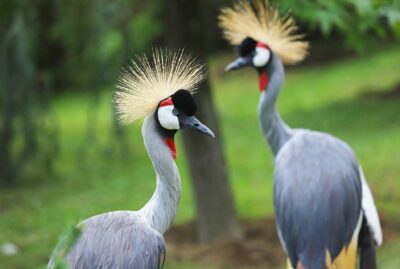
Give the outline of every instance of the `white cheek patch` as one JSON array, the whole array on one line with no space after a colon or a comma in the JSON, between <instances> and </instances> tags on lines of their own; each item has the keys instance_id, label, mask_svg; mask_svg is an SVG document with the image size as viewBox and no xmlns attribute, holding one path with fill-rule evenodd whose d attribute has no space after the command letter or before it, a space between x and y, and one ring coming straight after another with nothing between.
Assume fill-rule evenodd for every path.
<instances>
[{"instance_id":1,"label":"white cheek patch","mask_svg":"<svg viewBox=\"0 0 400 269\"><path fill-rule=\"evenodd\" d=\"M174 105L169 105L167 106L165 106L159 107L158 112L158 118L160 123L163 128L170 130L176 130L180 129L178 117L173 114Z\"/></svg>"},{"instance_id":2,"label":"white cheek patch","mask_svg":"<svg viewBox=\"0 0 400 269\"><path fill-rule=\"evenodd\" d=\"M267 48L257 47L256 47L255 51L257 52L253 58L253 65L256 67L260 67L265 66L268 62L270 58L270 52Z\"/></svg>"}]
</instances>

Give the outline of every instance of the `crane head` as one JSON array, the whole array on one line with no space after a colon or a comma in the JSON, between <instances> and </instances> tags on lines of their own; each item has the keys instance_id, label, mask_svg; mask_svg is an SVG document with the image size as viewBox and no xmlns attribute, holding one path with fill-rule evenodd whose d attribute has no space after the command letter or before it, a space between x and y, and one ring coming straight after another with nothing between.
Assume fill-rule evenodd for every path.
<instances>
[{"instance_id":1,"label":"crane head","mask_svg":"<svg viewBox=\"0 0 400 269\"><path fill-rule=\"evenodd\" d=\"M214 137L213 133L208 127L203 124L194 116L197 110L196 104L190 92L182 89L180 89L172 95L166 99L160 102L156 113L156 117L160 125L164 130L168 134L174 135L177 130L182 129L190 129L199 132L208 136Z\"/></svg>"},{"instance_id":2,"label":"crane head","mask_svg":"<svg viewBox=\"0 0 400 269\"><path fill-rule=\"evenodd\" d=\"M271 51L268 45L262 42L258 42L250 37L246 37L241 43L238 48L240 57L233 62L228 65L225 69L225 71L229 71L238 69L247 66L252 66L258 69L261 69L266 67L270 61L271 57Z\"/></svg>"},{"instance_id":3,"label":"crane head","mask_svg":"<svg viewBox=\"0 0 400 269\"><path fill-rule=\"evenodd\" d=\"M219 17L219 26L222 28L224 37L231 45L239 46L243 46L243 43L252 43L253 51L258 47L258 42L262 42L264 47L267 43L269 49L285 64L295 64L304 59L307 53L309 43L303 40L304 35L296 33L298 28L294 19L289 15L280 15L277 7L269 1L263 0L251 0L247 1L239 0L233 6L222 8ZM260 53L259 59L243 59L237 63L239 66L243 66L243 60L247 60L247 65L251 64L256 67L265 65L266 53ZM236 65L232 65L230 70L237 69Z\"/></svg>"}]
</instances>

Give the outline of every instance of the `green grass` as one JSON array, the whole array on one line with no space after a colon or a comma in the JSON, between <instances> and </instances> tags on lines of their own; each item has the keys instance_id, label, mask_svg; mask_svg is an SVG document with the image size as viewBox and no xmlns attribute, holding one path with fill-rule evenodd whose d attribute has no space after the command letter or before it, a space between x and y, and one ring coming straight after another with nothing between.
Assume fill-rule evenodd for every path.
<instances>
[{"instance_id":1,"label":"green grass","mask_svg":"<svg viewBox=\"0 0 400 269\"><path fill-rule=\"evenodd\" d=\"M94 103L92 96L84 95L63 96L54 101L52 105L54 116L59 124L60 154L55 165L57 173L54 180L30 184L7 190L0 190L0 245L6 242L13 242L20 248L19 254L11 257L0 256L0 268L35 268L46 263L49 255L56 244L58 235L70 224L95 214L116 209L138 209L149 199L155 186L154 173L142 142L139 123L125 129L126 146L113 135L111 100L113 88L111 87L103 92L98 102ZM379 98L371 93L382 94L400 82L400 49L392 48L382 52L325 66L292 69L288 72L285 86L279 101L279 111L290 126L326 131L347 141L358 156L376 200L380 213L390 217L399 217L398 206L400 202L400 153L400 98ZM259 94L257 88L257 77L252 69L225 74L221 70L232 59L233 55L224 55L211 62L211 75L217 109L222 127L222 132L236 203L240 216L244 218L258 218L273 214L272 203L272 157L259 131L256 113ZM193 201L186 168L182 145L178 144L178 161L183 181L182 199L175 222L185 221L194 217ZM381 268L398 268L400 264L399 256L400 242L391 242L379 252ZM170 263L167 259L166 269L195 267ZM88 121L91 127L91 137L86 137ZM94 108L98 109L90 118L88 114Z\"/></svg>"}]
</instances>

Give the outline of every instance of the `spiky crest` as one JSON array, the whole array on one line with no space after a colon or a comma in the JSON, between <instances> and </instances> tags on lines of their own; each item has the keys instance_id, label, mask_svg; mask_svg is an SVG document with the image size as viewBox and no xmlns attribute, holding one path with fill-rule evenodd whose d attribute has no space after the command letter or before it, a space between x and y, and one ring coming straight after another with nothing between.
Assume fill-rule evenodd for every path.
<instances>
[{"instance_id":1,"label":"spiky crest","mask_svg":"<svg viewBox=\"0 0 400 269\"><path fill-rule=\"evenodd\" d=\"M261 41L269 46L273 52L279 56L283 63L288 64L294 64L304 59L307 53L308 42L301 40L304 36L300 34L295 34L297 27L293 18L289 16L280 17L277 9L269 5L268 1L262 0L254 0L251 2L241 0L232 7L228 7L222 8L219 18L219 25L223 30L225 39L229 41L232 45L239 45L246 37L250 37L257 41Z\"/></svg>"},{"instance_id":2,"label":"spiky crest","mask_svg":"<svg viewBox=\"0 0 400 269\"><path fill-rule=\"evenodd\" d=\"M149 114L155 111L160 101L164 100L180 89L184 89L192 93L196 90L196 86L204 79L203 66L199 64L196 58L193 58L182 49L176 52L173 52L167 49L153 49L152 58L150 59L145 55L138 56L133 59L130 66L122 71L119 77L115 97L116 110L120 120L124 124L128 124Z\"/></svg>"}]
</instances>

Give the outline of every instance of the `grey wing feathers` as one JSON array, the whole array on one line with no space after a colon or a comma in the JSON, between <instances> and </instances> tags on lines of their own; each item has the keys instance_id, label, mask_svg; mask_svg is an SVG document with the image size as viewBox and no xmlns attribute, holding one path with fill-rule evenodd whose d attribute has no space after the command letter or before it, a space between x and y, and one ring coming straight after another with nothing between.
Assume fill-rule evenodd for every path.
<instances>
[{"instance_id":1,"label":"grey wing feathers","mask_svg":"<svg viewBox=\"0 0 400 269\"><path fill-rule=\"evenodd\" d=\"M338 255L343 247L349 244L361 214L361 184L357 161L350 148L344 143L330 135L314 132L302 132L293 137L281 150L276 159L274 178L274 202L278 227L280 229L287 253L294 268L299 260L307 269L322 268L325 263L326 249L330 252L332 260Z\"/></svg>"},{"instance_id":2,"label":"grey wing feathers","mask_svg":"<svg viewBox=\"0 0 400 269\"><path fill-rule=\"evenodd\" d=\"M140 216L127 211L116 211L95 216L87 220L82 224L84 228L80 237L67 256L67 261L70 269L110 269L114 268L123 269L159 269L163 261L162 260L165 253L165 243L162 235L152 229L142 220Z\"/></svg>"}]
</instances>

